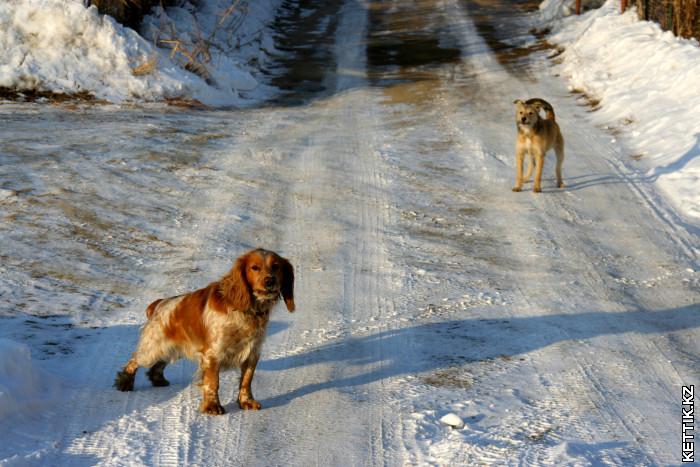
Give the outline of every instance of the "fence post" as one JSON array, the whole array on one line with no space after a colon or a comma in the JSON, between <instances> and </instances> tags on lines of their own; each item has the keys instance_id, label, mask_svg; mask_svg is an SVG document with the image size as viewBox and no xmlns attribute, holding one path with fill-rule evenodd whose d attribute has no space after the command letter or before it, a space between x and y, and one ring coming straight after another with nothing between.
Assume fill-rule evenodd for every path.
<instances>
[{"instance_id":1,"label":"fence post","mask_svg":"<svg viewBox=\"0 0 700 467\"><path fill-rule=\"evenodd\" d=\"M576 0L575 8L576 10L576 14L579 15L580 15L581 11L581 0Z\"/></svg>"},{"instance_id":2,"label":"fence post","mask_svg":"<svg viewBox=\"0 0 700 467\"><path fill-rule=\"evenodd\" d=\"M621 11L623 14L626 10L627 6L627 0L621 0Z\"/></svg>"}]
</instances>

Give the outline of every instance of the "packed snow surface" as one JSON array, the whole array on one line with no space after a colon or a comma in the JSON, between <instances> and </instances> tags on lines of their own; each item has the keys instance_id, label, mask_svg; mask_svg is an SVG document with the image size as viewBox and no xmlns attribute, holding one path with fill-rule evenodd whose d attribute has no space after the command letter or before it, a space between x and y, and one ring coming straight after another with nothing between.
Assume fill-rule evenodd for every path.
<instances>
[{"instance_id":1,"label":"packed snow surface","mask_svg":"<svg viewBox=\"0 0 700 467\"><path fill-rule=\"evenodd\" d=\"M81 0L7 0L0 3L0 87L24 91L47 91L57 93L86 93L111 102L162 100L166 98L196 99L212 106L243 104L246 98L265 94L265 86L257 90L259 82L252 75L266 56L263 49L271 51L271 43L265 32L265 23L274 16L277 1L247 2L228 2L221 0L206 0L198 3L198 8L186 2L182 7L163 10L159 8L145 20L144 36L115 22L111 17L99 14L94 6L86 8Z\"/></svg>"},{"instance_id":2,"label":"packed snow surface","mask_svg":"<svg viewBox=\"0 0 700 467\"><path fill-rule=\"evenodd\" d=\"M677 38L670 32L662 30L656 23L638 20L634 7L621 15L619 0L609 0L599 9L595 9L579 17L572 16L553 21L554 31L549 40L566 48L561 57L563 63L556 69L570 80L570 89L583 92L597 101L591 119L621 137L626 148L628 163L641 170L640 182L657 185L667 194L681 212L693 218L700 218L700 91L700 49L696 40ZM550 19L566 14L565 2L561 0L548 0L541 5L543 18Z\"/></svg>"}]
</instances>

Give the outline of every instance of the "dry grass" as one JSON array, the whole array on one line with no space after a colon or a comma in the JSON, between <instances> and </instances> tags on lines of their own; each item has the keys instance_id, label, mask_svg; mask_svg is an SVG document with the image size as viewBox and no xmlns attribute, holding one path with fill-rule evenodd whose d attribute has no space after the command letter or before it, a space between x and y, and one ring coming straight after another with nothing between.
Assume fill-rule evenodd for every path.
<instances>
[{"instance_id":1,"label":"dry grass","mask_svg":"<svg viewBox=\"0 0 700 467\"><path fill-rule=\"evenodd\" d=\"M218 14L219 18L214 27L207 35L203 34L200 26L195 22L194 38L184 39L182 34L178 31L173 23L163 18L153 42L159 47L167 47L171 48L170 57L176 60L187 70L201 77L211 85L213 79L208 67L212 59L212 48L222 49L215 39L222 30L226 32L228 45L233 48L241 46L231 44L234 34L244 21L247 15L246 3L241 0L232 0L231 4Z\"/></svg>"},{"instance_id":2,"label":"dry grass","mask_svg":"<svg viewBox=\"0 0 700 467\"><path fill-rule=\"evenodd\" d=\"M437 370L430 374L426 375L421 378L423 382L431 386L438 387L443 387L455 389L468 389L472 387L474 383L474 378L470 373L460 366L453 366Z\"/></svg>"},{"instance_id":3,"label":"dry grass","mask_svg":"<svg viewBox=\"0 0 700 467\"><path fill-rule=\"evenodd\" d=\"M160 40L158 43L159 46L163 45L172 47L170 58L173 59L179 56L185 58L184 68L189 71L196 74L209 83L211 82L211 76L206 65L211 61L211 56L208 43L200 39L191 44L187 44L178 39L170 39L168 40Z\"/></svg>"},{"instance_id":4,"label":"dry grass","mask_svg":"<svg viewBox=\"0 0 700 467\"><path fill-rule=\"evenodd\" d=\"M600 99L591 96L584 90L579 88L575 88L570 91L572 94L579 95L577 99L578 104L580 105L589 107L589 112L594 112L600 109Z\"/></svg>"},{"instance_id":5,"label":"dry grass","mask_svg":"<svg viewBox=\"0 0 700 467\"><path fill-rule=\"evenodd\" d=\"M132 74L135 76L143 76L151 74L157 69L157 55L154 53L153 55L142 63L132 68Z\"/></svg>"},{"instance_id":6,"label":"dry grass","mask_svg":"<svg viewBox=\"0 0 700 467\"><path fill-rule=\"evenodd\" d=\"M11 88L0 87L0 101L5 100L25 102L49 102L55 104L76 101L95 103L105 103L105 101L96 98L88 92L83 91L72 93L58 93L49 91L29 90L19 90Z\"/></svg>"},{"instance_id":7,"label":"dry grass","mask_svg":"<svg viewBox=\"0 0 700 467\"><path fill-rule=\"evenodd\" d=\"M170 97L165 99L166 103L171 106L189 109L204 110L210 108L196 99L189 99L177 97Z\"/></svg>"},{"instance_id":8,"label":"dry grass","mask_svg":"<svg viewBox=\"0 0 700 467\"><path fill-rule=\"evenodd\" d=\"M209 68L212 58L211 47L221 48L215 41L216 35L225 30L227 45L232 48L241 47L240 43L233 44L233 37L247 16L247 3L243 0L231 0L231 3L218 14L218 19L213 29L205 35L199 25L195 22L195 32L188 37L179 31L165 14L161 19L161 23L152 39L155 46L171 48L170 57L176 61L187 70L201 77L211 85L213 80ZM142 15L153 6L159 3L164 6L176 3L171 0L108 0L89 0L89 4L97 6L101 13L109 14L121 21L127 19L127 10L138 10ZM133 67L132 72L134 76L143 76L153 73L157 68L157 57L153 56Z\"/></svg>"},{"instance_id":9,"label":"dry grass","mask_svg":"<svg viewBox=\"0 0 700 467\"><path fill-rule=\"evenodd\" d=\"M218 22L218 26L222 26L229 17L237 11L239 10L239 5L241 0L234 0L233 4L228 7L223 11L219 14L220 18Z\"/></svg>"}]
</instances>

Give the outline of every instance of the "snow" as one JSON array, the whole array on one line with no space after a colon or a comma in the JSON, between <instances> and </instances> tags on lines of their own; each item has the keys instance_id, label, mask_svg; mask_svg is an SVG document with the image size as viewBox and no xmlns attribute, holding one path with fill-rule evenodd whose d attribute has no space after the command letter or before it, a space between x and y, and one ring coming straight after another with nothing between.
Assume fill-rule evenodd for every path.
<instances>
[{"instance_id":1,"label":"snow","mask_svg":"<svg viewBox=\"0 0 700 467\"><path fill-rule=\"evenodd\" d=\"M35 413L58 395L50 393L55 385L53 379L37 366L31 357L29 346L4 338L0 338L0 419L6 418L11 415L19 413L25 416Z\"/></svg>"},{"instance_id":2,"label":"snow","mask_svg":"<svg viewBox=\"0 0 700 467\"><path fill-rule=\"evenodd\" d=\"M640 181L658 186L683 214L695 219L700 218L700 108L700 50L697 41L678 38L653 22L639 21L634 7L620 15L618 0L608 0L602 8L593 10L579 17L570 17L553 21L553 33L548 40L566 48L560 59L564 61L556 70L569 80L571 90L582 91L599 102L590 118L594 122L618 134L627 151L626 163L640 170ZM559 0L548 0L540 6L545 21L562 15L563 2Z\"/></svg>"},{"instance_id":3,"label":"snow","mask_svg":"<svg viewBox=\"0 0 700 467\"><path fill-rule=\"evenodd\" d=\"M265 59L264 48L273 52L270 39L265 33L264 26L274 13L277 1L253 2L242 11L238 10L223 18L219 14L232 4L219 0L201 1L202 9L196 18L190 12L196 10L190 5L157 12L145 20L144 38L136 32L117 23L109 16L100 15L95 7L86 8L80 0L10 0L0 3L0 86L21 91L35 90L69 94L87 92L97 98L113 102L162 100L168 98L195 99L212 106L242 105L249 99L266 95L266 88L262 86L254 93L259 84L252 74ZM192 52L197 39L206 40L210 48L208 57L199 56L193 63L199 63L199 75L183 68L189 62L181 52L173 54L174 41L178 42L181 51ZM233 32L229 26L233 20L241 23ZM153 42L145 40L147 36L159 41L156 48Z\"/></svg>"},{"instance_id":4,"label":"snow","mask_svg":"<svg viewBox=\"0 0 700 467\"><path fill-rule=\"evenodd\" d=\"M0 187L13 194L0 203L0 361L5 365L0 382L14 400L0 426L0 465L676 465L679 461L680 384L699 384L700 282L697 232L675 218L673 209L633 168L619 162L626 150L582 107L542 53L523 63L503 63L481 36L464 1L437 1L424 11L398 0L367 11L363 2L348 1L294 9L291 2L281 15L318 20L298 38L301 50L320 49L326 68L314 69L328 88L296 98L300 105L264 105L242 109L194 110L159 106L3 103L0 107ZM222 372L220 394L227 415L207 418L196 411L201 395L192 379L194 364L182 361L165 369L170 387L152 388L141 371L131 394L112 388L115 373L133 352L146 305L155 299L199 288L225 273L239 254L258 245L278 251L295 265L297 313L274 310L252 388L263 409L252 413L237 408L238 372ZM554 188L551 157L546 160L543 194L512 193L515 133L512 100L537 96L552 102L566 140L565 190ZM380 44L391 58L421 52L428 62L417 70L370 63L365 45ZM450 413L465 425L452 430L440 420ZM448 61L433 60L448 47L458 52ZM498 15L497 25L510 25L514 18ZM175 9L168 18L187 14Z\"/></svg>"},{"instance_id":5,"label":"snow","mask_svg":"<svg viewBox=\"0 0 700 467\"><path fill-rule=\"evenodd\" d=\"M232 2L228 0L207 0L194 3L186 2L181 7L155 8L151 15L145 17L141 30L142 36L156 43L183 67L193 62L187 55L197 51L203 52L195 61L199 63L196 71L199 76L205 78L210 85L197 88L191 96L212 106L241 105L269 96L271 91L253 76L268 59L268 55L277 53L272 39L266 28L276 13L280 0L272 0L248 2Z\"/></svg>"}]
</instances>

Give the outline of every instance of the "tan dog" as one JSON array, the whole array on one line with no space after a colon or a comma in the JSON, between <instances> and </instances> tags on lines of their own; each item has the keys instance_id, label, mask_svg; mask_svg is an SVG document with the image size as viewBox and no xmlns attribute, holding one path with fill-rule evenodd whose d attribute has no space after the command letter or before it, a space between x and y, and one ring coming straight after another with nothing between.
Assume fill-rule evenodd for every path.
<instances>
[{"instance_id":1,"label":"tan dog","mask_svg":"<svg viewBox=\"0 0 700 467\"><path fill-rule=\"evenodd\" d=\"M120 391L133 391L136 372L139 367L150 368L147 374L153 386L166 386L170 383L165 378L163 372L167 364L182 358L187 358L199 363L198 375L201 379L203 398L199 411L213 415L224 414L224 409L218 398L219 371L234 367L241 368L238 403L241 408L258 410L262 407L253 397L251 389L252 378L259 358L271 310L281 296L290 312L295 310L293 293L294 279L293 266L286 260L270 250L256 249L238 258L231 271L220 280L196 291L174 297L156 300L148 306L146 313L148 320L142 328L137 348L123 370L117 373L114 385Z\"/></svg>"},{"instance_id":2,"label":"tan dog","mask_svg":"<svg viewBox=\"0 0 700 467\"><path fill-rule=\"evenodd\" d=\"M516 145L516 183L512 190L516 192L521 191L523 182L529 180L532 174L533 168L536 169L533 191L537 193L541 192L541 181L544 159L546 152L553 148L557 156L556 170L557 186L562 189L564 185L562 178L562 168L564 157L564 140L555 119L554 111L551 105L543 99L535 98L527 101L515 100L516 110L516 123L518 130ZM522 174L523 162L526 151L529 155L527 171L523 180ZM539 114L542 109L545 113L545 119Z\"/></svg>"}]
</instances>

